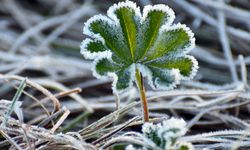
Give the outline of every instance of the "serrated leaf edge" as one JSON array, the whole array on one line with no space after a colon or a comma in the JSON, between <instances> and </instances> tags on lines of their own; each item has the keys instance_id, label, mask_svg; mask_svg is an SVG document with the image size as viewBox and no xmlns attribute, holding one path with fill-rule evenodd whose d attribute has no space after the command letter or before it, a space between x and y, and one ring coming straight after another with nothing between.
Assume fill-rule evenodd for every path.
<instances>
[{"instance_id":1,"label":"serrated leaf edge","mask_svg":"<svg viewBox=\"0 0 250 150\"><path fill-rule=\"evenodd\" d=\"M186 55L182 58L186 58L191 60L193 65L192 66L191 71L189 76L184 76L180 74L181 78L181 80L189 80L194 78L199 68L198 63L198 62L193 56L189 55Z\"/></svg>"},{"instance_id":2,"label":"serrated leaf edge","mask_svg":"<svg viewBox=\"0 0 250 150\"><path fill-rule=\"evenodd\" d=\"M135 81L135 75L134 77L135 71L135 64L131 64L129 67L130 77L129 86L127 88L120 90L117 89L116 86L118 79L118 77L115 72L106 72L108 73L104 75L100 75L96 70L96 66L99 61L103 59L107 59L113 63L115 63L111 58L111 56L102 56L104 57L100 57L96 58L92 64L91 71L92 69L93 76L99 79L109 79L109 78L113 79L112 86L113 93L121 93L128 90L132 88L133 84L133 81Z\"/></svg>"},{"instance_id":3,"label":"serrated leaf edge","mask_svg":"<svg viewBox=\"0 0 250 150\"><path fill-rule=\"evenodd\" d=\"M83 30L83 34L84 34L96 39L97 40L102 41L100 42L105 43L105 41L101 35L99 34L97 34L92 31L91 30L90 25L94 22L98 20L105 21L103 22L107 22L111 25L114 25L112 20L106 16L99 14L100 15L96 15L87 20L84 25Z\"/></svg>"},{"instance_id":4,"label":"serrated leaf edge","mask_svg":"<svg viewBox=\"0 0 250 150\"><path fill-rule=\"evenodd\" d=\"M87 48L88 44L92 41L94 40L87 38L81 42L80 49L81 49L80 52L84 57L86 59L95 59L101 56L103 57L107 57L107 58L112 56L112 52L108 49L104 51L100 52L90 52ZM94 41L97 41L95 38Z\"/></svg>"},{"instance_id":5,"label":"serrated leaf edge","mask_svg":"<svg viewBox=\"0 0 250 150\"><path fill-rule=\"evenodd\" d=\"M146 77L148 81L148 83L153 90L170 90L174 89L179 82L180 80L180 73L178 69L169 69L171 73L174 77L175 78L175 82L172 83L167 86L163 86L159 84L155 83L154 83L153 79L152 71L146 66L141 64L136 64L136 66L142 74L142 75L145 79ZM154 84L155 84L157 85L155 86Z\"/></svg>"},{"instance_id":6,"label":"serrated leaf edge","mask_svg":"<svg viewBox=\"0 0 250 150\"><path fill-rule=\"evenodd\" d=\"M112 5L108 10L107 12L107 16L108 16L112 19L113 19L116 24L119 25L119 23L120 25L119 20L115 14L115 12L117 9L124 8L124 7L129 8L135 11L136 18L137 16L141 21L141 14L140 9L137 5L137 4L131 1L126 0L125 2L120 2L117 4Z\"/></svg>"},{"instance_id":7,"label":"serrated leaf edge","mask_svg":"<svg viewBox=\"0 0 250 150\"><path fill-rule=\"evenodd\" d=\"M160 34L164 34L162 33L176 30L183 29L187 34L189 38L190 42L190 44L186 45L186 47L182 49L184 51L180 52L185 55L186 54L190 52L195 46L195 39L194 34L189 27L188 28L185 24L177 23L178 24L174 24L170 26L168 25L164 25L160 28L159 33Z\"/></svg>"},{"instance_id":8,"label":"serrated leaf edge","mask_svg":"<svg viewBox=\"0 0 250 150\"><path fill-rule=\"evenodd\" d=\"M148 80L148 83L153 90L171 90L175 88L180 82L182 80L188 80L193 79L197 72L199 67L198 66L198 62L194 57L189 55L186 55L181 58L186 58L191 60L193 65L191 66L193 66L190 72L189 76L185 76L181 75L180 70L175 68L169 69L165 69L169 71L170 71L170 75L175 77L175 82L167 86L163 86L158 83L153 81L153 77L152 72L148 67L142 64L136 64L136 66L140 71L142 74L144 78L145 76ZM155 83L156 85L156 86L154 85Z\"/></svg>"},{"instance_id":9,"label":"serrated leaf edge","mask_svg":"<svg viewBox=\"0 0 250 150\"><path fill-rule=\"evenodd\" d=\"M169 7L167 5L161 4L158 4L154 5L148 5L144 7L143 12L141 23L143 23L146 19L148 15L149 12L157 10L157 11L161 11L167 14L169 14L169 18L167 22L164 23L164 25L168 25L172 24L175 18L175 14L173 10Z\"/></svg>"}]
</instances>

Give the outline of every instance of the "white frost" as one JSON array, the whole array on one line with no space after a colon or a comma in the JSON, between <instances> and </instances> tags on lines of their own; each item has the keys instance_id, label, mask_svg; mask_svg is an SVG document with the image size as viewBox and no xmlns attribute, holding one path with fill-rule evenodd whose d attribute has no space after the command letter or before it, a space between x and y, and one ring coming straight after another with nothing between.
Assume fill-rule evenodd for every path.
<instances>
[{"instance_id":1,"label":"white frost","mask_svg":"<svg viewBox=\"0 0 250 150\"><path fill-rule=\"evenodd\" d=\"M177 69L168 69L170 70L166 70L166 74L168 73L170 77L173 77L174 79L174 81L172 83L165 86L163 82L162 84L159 80L160 79L156 79L155 83L156 87L156 89L163 90L171 90L175 88L178 83L179 85L181 78L180 71Z\"/></svg>"},{"instance_id":2,"label":"white frost","mask_svg":"<svg viewBox=\"0 0 250 150\"><path fill-rule=\"evenodd\" d=\"M156 90L156 87L154 85L152 73L149 68L144 65L140 64L138 64L137 63L136 68L138 68L141 73L143 77L147 77L148 81L148 83L153 90Z\"/></svg>"},{"instance_id":3,"label":"white frost","mask_svg":"<svg viewBox=\"0 0 250 150\"><path fill-rule=\"evenodd\" d=\"M109 57L107 58L111 57L112 54L110 50L106 50L101 52L90 52L87 48L88 44L92 41L94 41L88 38L86 39L82 42L80 47L81 51L81 53L84 57L86 59L95 59L99 57L103 58L104 57Z\"/></svg>"},{"instance_id":4,"label":"white frost","mask_svg":"<svg viewBox=\"0 0 250 150\"><path fill-rule=\"evenodd\" d=\"M178 83L179 85L181 78L182 80L182 77L179 70L177 69L173 69L165 70L169 75L169 76L174 78L174 82L173 82L170 84L164 85L164 83L160 83L159 81L160 80L156 78L154 82L153 80L153 76L151 70L146 66L142 64L137 64L136 66L139 70L142 73L143 77L147 77L148 83L153 90L170 90L175 88Z\"/></svg>"},{"instance_id":5,"label":"white frost","mask_svg":"<svg viewBox=\"0 0 250 150\"><path fill-rule=\"evenodd\" d=\"M195 150L194 146L190 143L186 142L177 142L177 147L180 148L182 146L184 146L188 148L188 150ZM207 149L202 149L205 150Z\"/></svg>"},{"instance_id":6,"label":"white frost","mask_svg":"<svg viewBox=\"0 0 250 150\"><path fill-rule=\"evenodd\" d=\"M101 75L97 72L96 67L96 66L100 60L101 61L102 59L106 59L106 57L109 61L113 62L113 59L112 61L111 56L101 56L103 57L99 57L95 59L92 65L92 70L91 68L94 77L98 78L99 79L106 79L111 78L113 79L112 86L113 93L118 93L117 88L116 90L116 85L118 80L118 76L113 72L107 72L107 74Z\"/></svg>"},{"instance_id":7,"label":"white frost","mask_svg":"<svg viewBox=\"0 0 250 150\"><path fill-rule=\"evenodd\" d=\"M147 17L149 12L156 11L161 11L167 14L168 15L168 19L166 23L164 24L168 26L172 24L175 18L175 14L173 10L166 5L162 4L157 4L155 5L148 5L144 7L143 12L142 18L141 22L145 21L145 20Z\"/></svg>"},{"instance_id":8,"label":"white frost","mask_svg":"<svg viewBox=\"0 0 250 150\"><path fill-rule=\"evenodd\" d=\"M142 131L144 134L148 134L152 132L153 131L155 131L157 127L155 127L157 126L152 123L144 123L142 127Z\"/></svg>"},{"instance_id":9,"label":"white frost","mask_svg":"<svg viewBox=\"0 0 250 150\"><path fill-rule=\"evenodd\" d=\"M194 57L189 55L185 55L184 58L187 58L191 60L193 65L191 69L191 71L189 75L190 76L184 76L180 74L180 75L183 81L184 80L188 80L193 79L197 72L199 68L198 63L198 62Z\"/></svg>"},{"instance_id":10,"label":"white frost","mask_svg":"<svg viewBox=\"0 0 250 150\"><path fill-rule=\"evenodd\" d=\"M185 24L183 24L177 23L179 24L175 24L171 26L165 25L164 25L160 28L159 33L162 34L162 33L176 30L182 29L186 32L188 36L190 41L191 41L190 44L187 45L184 49L182 53L186 54L195 47L195 42L194 33L190 30L189 26L188 28Z\"/></svg>"},{"instance_id":11,"label":"white frost","mask_svg":"<svg viewBox=\"0 0 250 150\"><path fill-rule=\"evenodd\" d=\"M102 75L99 74L96 69L96 65L99 64L97 63L103 59L107 59L112 62L115 63L112 59L111 56L107 55L103 55L99 57L94 60L92 68L93 76L94 76L99 79L106 79L111 78L113 79L112 86L113 93L120 93L128 90L132 88L134 79L135 79L135 64L130 65L129 70L130 74L130 78L129 85L126 89L124 89L121 91L116 88L116 85L118 81L118 75L117 77L116 73L112 72L107 72L106 74Z\"/></svg>"},{"instance_id":12,"label":"white frost","mask_svg":"<svg viewBox=\"0 0 250 150\"><path fill-rule=\"evenodd\" d=\"M181 136L186 134L186 127L187 123L182 119L178 119L173 117L169 119L162 122L162 127L166 129L170 129L175 128L181 129L182 132L180 133L182 133Z\"/></svg>"},{"instance_id":13,"label":"white frost","mask_svg":"<svg viewBox=\"0 0 250 150\"><path fill-rule=\"evenodd\" d=\"M91 27L90 27L93 22L101 20L101 21L106 22L110 25L112 26L113 24L112 20L111 20L107 17L103 15L96 15L92 17L88 20L87 21L84 26L83 29L83 34L87 35L100 41L103 43L105 43L104 39L102 38L100 34L95 34L91 29Z\"/></svg>"},{"instance_id":14,"label":"white frost","mask_svg":"<svg viewBox=\"0 0 250 150\"><path fill-rule=\"evenodd\" d=\"M137 7L136 3L135 3L131 1L126 0L125 2L120 2L117 4L115 4L108 9L107 14L110 18L114 20L117 25L119 25L120 24L118 19L115 13L115 11L121 8L129 8L135 12L135 16L139 18L140 20L141 16L140 9L141 8Z\"/></svg>"},{"instance_id":15,"label":"white frost","mask_svg":"<svg viewBox=\"0 0 250 150\"><path fill-rule=\"evenodd\" d=\"M108 76L115 78L112 84L112 88L113 92L120 93L127 91L133 87L133 82L135 79L135 64L131 64L133 65L130 65L129 69L128 69L130 73L130 75L129 86L126 88L122 90L118 90L116 87L117 82L118 80L118 76L114 73L109 73Z\"/></svg>"},{"instance_id":16,"label":"white frost","mask_svg":"<svg viewBox=\"0 0 250 150\"><path fill-rule=\"evenodd\" d=\"M112 62L113 62L111 58L111 56L105 56L103 55L99 57L94 60L92 65L92 69L91 69L93 73L93 77L94 76L99 79L107 79L107 76L105 75L101 75L98 73L97 73L96 69L96 65L99 64L97 63L103 59L107 59Z\"/></svg>"},{"instance_id":17,"label":"white frost","mask_svg":"<svg viewBox=\"0 0 250 150\"><path fill-rule=\"evenodd\" d=\"M171 118L167 120L166 120L161 123L156 124L150 123L144 123L142 127L142 129L143 135L149 138L152 136L150 135L156 135L161 141L165 141L165 149L174 149L181 145L181 144L189 147L192 148L192 144L180 142L177 140L177 142L172 139L177 139L184 135L186 134L187 130L186 125L187 125L185 121L183 119ZM149 139L152 140L154 140L153 139ZM179 130L176 130L177 129Z\"/></svg>"},{"instance_id":18,"label":"white frost","mask_svg":"<svg viewBox=\"0 0 250 150\"><path fill-rule=\"evenodd\" d=\"M130 144L131 145L129 145L124 149L127 150L137 150L134 146Z\"/></svg>"}]
</instances>

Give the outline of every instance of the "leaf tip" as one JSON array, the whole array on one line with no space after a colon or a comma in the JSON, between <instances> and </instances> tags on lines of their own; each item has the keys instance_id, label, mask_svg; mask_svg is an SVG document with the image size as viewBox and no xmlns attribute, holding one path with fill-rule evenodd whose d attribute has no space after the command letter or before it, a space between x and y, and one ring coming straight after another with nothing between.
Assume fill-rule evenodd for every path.
<instances>
[{"instance_id":1,"label":"leaf tip","mask_svg":"<svg viewBox=\"0 0 250 150\"><path fill-rule=\"evenodd\" d=\"M80 46L80 52L84 57L86 59L94 59L105 58L103 57L108 58L112 56L112 55L111 51L107 49L108 50L97 52L90 52L88 48L88 45L92 42L94 41L88 38L84 39L86 40L83 40ZM103 43L102 40L101 42ZM96 39L95 41L97 41Z\"/></svg>"},{"instance_id":2,"label":"leaf tip","mask_svg":"<svg viewBox=\"0 0 250 150\"><path fill-rule=\"evenodd\" d=\"M165 25L164 25L161 27L159 33L161 34L165 32L171 31L178 30L182 29L187 35L188 37L190 42L188 42L190 43L186 45L184 49L184 54L186 54L192 50L195 46L195 39L194 34L191 29L184 24L178 23L171 26Z\"/></svg>"},{"instance_id":3,"label":"leaf tip","mask_svg":"<svg viewBox=\"0 0 250 150\"><path fill-rule=\"evenodd\" d=\"M145 6L143 10L142 21L144 21L148 15L150 13L148 12L156 11L160 11L166 14L167 14L168 18L167 23L166 21L165 25L169 25L173 23L171 22L173 22L175 18L175 14L173 10L169 7L167 5L161 4L157 4L155 5L149 5Z\"/></svg>"},{"instance_id":4,"label":"leaf tip","mask_svg":"<svg viewBox=\"0 0 250 150\"><path fill-rule=\"evenodd\" d=\"M108 16L114 20L116 24L119 24L119 21L116 15L115 14L116 10L120 9L121 8L128 8L132 9L135 13L136 16L140 18L141 18L140 8L138 7L136 3L128 0L125 0L127 1L116 3L118 4L115 4L108 9L107 14Z\"/></svg>"},{"instance_id":5,"label":"leaf tip","mask_svg":"<svg viewBox=\"0 0 250 150\"><path fill-rule=\"evenodd\" d=\"M187 55L184 57L187 58L190 60L191 60L192 63L192 67L189 75L187 76L183 76L181 75L182 80L189 80L194 78L197 73L198 69L199 69L198 62L193 56Z\"/></svg>"},{"instance_id":6,"label":"leaf tip","mask_svg":"<svg viewBox=\"0 0 250 150\"><path fill-rule=\"evenodd\" d=\"M103 42L103 43L105 42L103 38L100 34L94 33L92 29L91 30L91 26L94 22L98 21L102 21L106 22L111 25L112 25L112 21L107 17L103 15L99 14L100 15L96 15L87 20L84 25L83 30L83 34L87 35L91 37L99 40Z\"/></svg>"}]
</instances>

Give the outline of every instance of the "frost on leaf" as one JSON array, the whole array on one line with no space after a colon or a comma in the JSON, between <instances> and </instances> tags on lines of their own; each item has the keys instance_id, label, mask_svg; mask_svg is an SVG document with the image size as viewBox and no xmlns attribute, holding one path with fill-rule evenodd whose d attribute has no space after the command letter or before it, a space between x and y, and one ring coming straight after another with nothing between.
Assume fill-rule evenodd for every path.
<instances>
[{"instance_id":1,"label":"frost on leaf","mask_svg":"<svg viewBox=\"0 0 250 150\"><path fill-rule=\"evenodd\" d=\"M142 127L142 132L144 137L149 141L153 143L154 143L155 148L159 149L160 150L194 150L194 148L192 144L187 142L181 141L181 137L185 135L187 131L186 123L183 119L171 118L167 120L166 120L161 123L156 124L150 123L144 123ZM126 148L126 150L150 150L150 149L143 146L129 145Z\"/></svg>"},{"instance_id":2,"label":"frost on leaf","mask_svg":"<svg viewBox=\"0 0 250 150\"><path fill-rule=\"evenodd\" d=\"M81 47L81 52L85 58L94 60L93 72L96 77L110 77L114 78L113 86L113 90L121 91L130 87L135 79L135 70L137 67L144 77L147 77L149 85L154 89L171 89L182 80L191 79L196 73L198 66L198 64L194 57L187 55L187 53L195 46L195 40L192 31L184 25L180 24L173 24L175 16L173 11L168 6L161 4L145 6L141 14L140 9L134 2L128 1L127 1L112 5L107 12L107 16L101 15L94 16L87 21L84 26L83 33L90 37L83 41Z\"/></svg>"},{"instance_id":3,"label":"frost on leaf","mask_svg":"<svg viewBox=\"0 0 250 150\"><path fill-rule=\"evenodd\" d=\"M143 126L142 131L145 136L146 137L154 142L155 144L164 149L167 148L169 148L176 143L177 139L182 136L186 134L186 122L182 119L171 118L171 119L164 121L161 125L160 123L156 125L155 125L151 123L145 123Z\"/></svg>"}]
</instances>

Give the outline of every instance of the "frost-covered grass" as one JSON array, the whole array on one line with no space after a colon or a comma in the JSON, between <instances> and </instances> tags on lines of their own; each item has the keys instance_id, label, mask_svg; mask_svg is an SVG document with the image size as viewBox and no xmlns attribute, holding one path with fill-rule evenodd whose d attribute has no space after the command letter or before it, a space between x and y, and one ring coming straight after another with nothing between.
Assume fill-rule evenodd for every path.
<instances>
[{"instance_id":1,"label":"frost-covered grass","mask_svg":"<svg viewBox=\"0 0 250 150\"><path fill-rule=\"evenodd\" d=\"M182 81L173 91L155 91L146 86L150 115L150 124L143 125L141 115L138 91L133 87L118 96L112 93L110 79L96 79L92 76L91 63L80 55L80 46L83 38L82 29L83 24L89 18L97 14L106 15L106 10L117 1L88 1L54 0L38 0L33 2L12 0L2 0L0 4L0 83L0 149L105 149L113 148L118 149L133 149L140 144L138 148L155 146L153 141L144 136L148 126L162 128L157 131L157 135L165 135L159 133L168 130L171 125L182 128L178 134L178 139L175 146L181 143L197 149L236 149L240 148L245 149L250 148L249 115L249 100L250 100L247 69L250 62L249 52L250 46L250 33L249 29L250 3L245 0L225 2L209 0L205 1L199 0L177 0L173 1L147 0L136 1L138 5L142 7L148 4L166 4L174 10L176 17L174 23L186 24L194 32L196 40L196 47L189 53L199 61L199 70L193 81ZM174 117L182 120L175 126L176 120L170 123L169 119ZM116 110L115 100L119 103L120 109ZM160 5L154 9L162 9ZM142 14L147 14L146 9ZM161 139L167 139L167 135ZM163 148L158 145L159 149ZM107 51L106 55L110 55Z\"/></svg>"}]
</instances>

